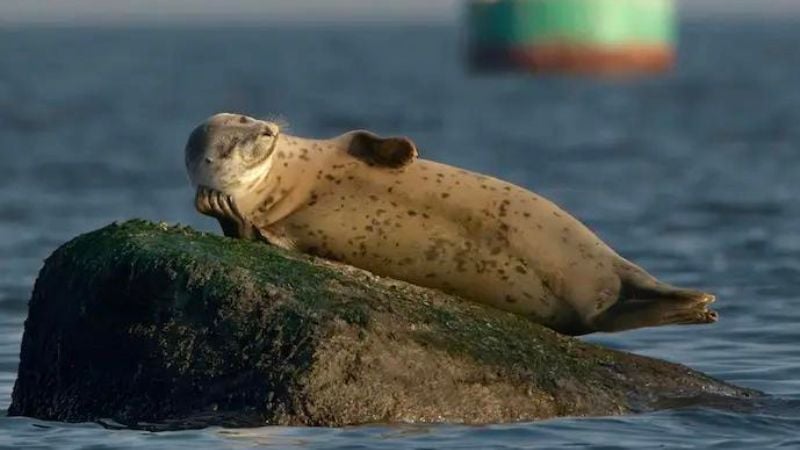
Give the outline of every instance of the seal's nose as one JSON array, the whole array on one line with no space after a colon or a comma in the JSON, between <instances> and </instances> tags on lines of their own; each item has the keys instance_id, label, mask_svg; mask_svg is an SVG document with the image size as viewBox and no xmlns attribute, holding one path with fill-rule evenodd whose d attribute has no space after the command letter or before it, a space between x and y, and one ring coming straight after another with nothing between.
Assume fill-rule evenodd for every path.
<instances>
[{"instance_id":1,"label":"seal's nose","mask_svg":"<svg viewBox=\"0 0 800 450\"><path fill-rule=\"evenodd\" d=\"M204 159L207 164L211 164L214 160L213 158L209 157L205 157L205 159Z\"/></svg>"}]
</instances>

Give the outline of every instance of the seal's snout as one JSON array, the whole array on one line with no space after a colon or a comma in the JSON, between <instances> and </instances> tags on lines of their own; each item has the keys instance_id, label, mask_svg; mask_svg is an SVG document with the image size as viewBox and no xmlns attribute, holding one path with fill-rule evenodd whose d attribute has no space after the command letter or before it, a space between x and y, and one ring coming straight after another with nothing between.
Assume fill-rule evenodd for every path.
<instances>
[{"instance_id":1,"label":"seal's snout","mask_svg":"<svg viewBox=\"0 0 800 450\"><path fill-rule=\"evenodd\" d=\"M252 137L256 136L269 137L275 137L279 131L279 127L275 124L248 116L239 114L225 113L220 113L211 117L205 122L205 126L209 133L214 136L237 136Z\"/></svg>"},{"instance_id":2,"label":"seal's snout","mask_svg":"<svg viewBox=\"0 0 800 450\"><path fill-rule=\"evenodd\" d=\"M271 137L275 136L276 132L269 125L265 123L263 123L261 134L262 136Z\"/></svg>"}]
</instances>

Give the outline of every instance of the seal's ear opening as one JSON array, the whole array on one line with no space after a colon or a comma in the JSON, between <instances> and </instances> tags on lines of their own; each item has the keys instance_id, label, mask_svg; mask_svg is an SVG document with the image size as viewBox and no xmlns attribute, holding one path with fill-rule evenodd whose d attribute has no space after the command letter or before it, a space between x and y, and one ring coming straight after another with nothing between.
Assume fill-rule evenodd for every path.
<instances>
[{"instance_id":1,"label":"seal's ear opening","mask_svg":"<svg viewBox=\"0 0 800 450\"><path fill-rule=\"evenodd\" d=\"M352 156L362 161L371 166L391 168L401 168L410 164L417 158L418 154L416 147L412 141L405 137L396 137L382 138L372 133L365 131L356 131L351 134L351 139L348 145L348 153Z\"/></svg>"}]
</instances>

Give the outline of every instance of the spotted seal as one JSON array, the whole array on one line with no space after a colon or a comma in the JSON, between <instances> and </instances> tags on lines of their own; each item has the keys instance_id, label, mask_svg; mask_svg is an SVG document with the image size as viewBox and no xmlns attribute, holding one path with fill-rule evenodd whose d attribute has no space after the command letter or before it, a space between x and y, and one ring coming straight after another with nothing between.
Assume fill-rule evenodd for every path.
<instances>
[{"instance_id":1,"label":"spotted seal","mask_svg":"<svg viewBox=\"0 0 800 450\"><path fill-rule=\"evenodd\" d=\"M226 236L248 239L261 239L277 246L346 263L385 276L444 291L523 316L562 333L576 335L599 331L610 332L657 325L713 323L718 315L708 307L716 298L711 294L667 285L616 253L584 225L550 201L523 188L495 178L420 158L414 143L405 137L381 137L366 131L354 131L326 140L307 139L282 133L278 124L236 114L223 113L212 116L191 133L185 151L185 163L196 192L195 205L200 212L218 219Z\"/></svg>"}]
</instances>

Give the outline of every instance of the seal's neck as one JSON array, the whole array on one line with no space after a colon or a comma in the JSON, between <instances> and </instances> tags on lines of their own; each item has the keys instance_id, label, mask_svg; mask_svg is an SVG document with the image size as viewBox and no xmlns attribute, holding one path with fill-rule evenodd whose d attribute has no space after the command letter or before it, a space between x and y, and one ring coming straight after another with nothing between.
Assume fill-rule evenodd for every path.
<instances>
[{"instance_id":1,"label":"seal's neck","mask_svg":"<svg viewBox=\"0 0 800 450\"><path fill-rule=\"evenodd\" d=\"M326 153L331 151L331 141L304 139L289 135L280 135L272 155L259 167L259 171L247 175L247 180L233 194L238 206L245 215L252 217L267 218L267 222L272 223L279 221L307 202L311 195L315 178L326 165Z\"/></svg>"}]
</instances>

